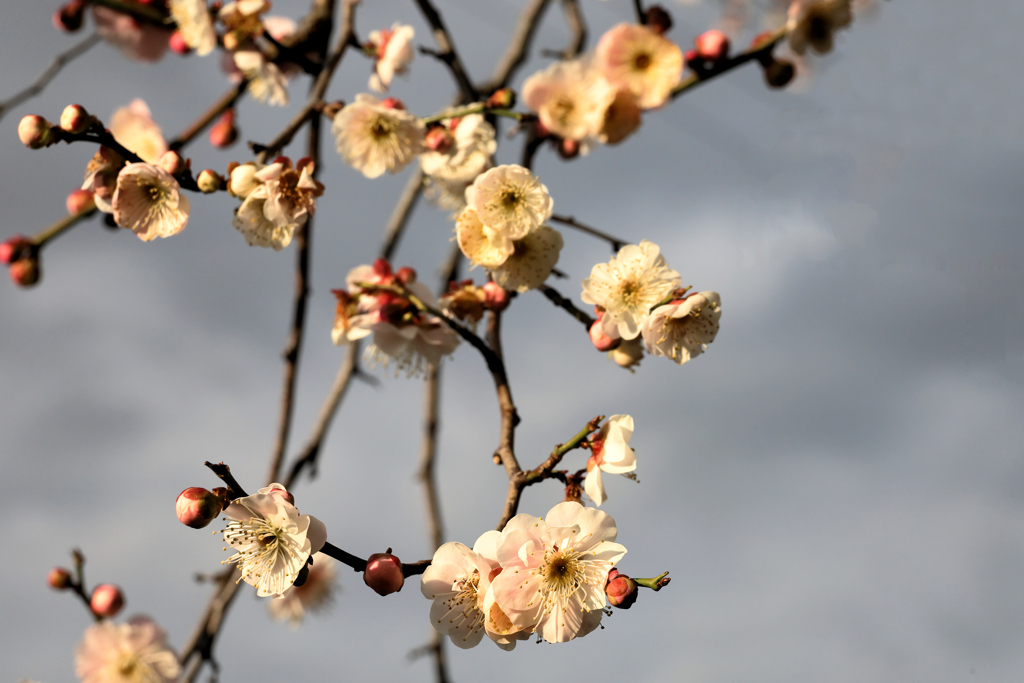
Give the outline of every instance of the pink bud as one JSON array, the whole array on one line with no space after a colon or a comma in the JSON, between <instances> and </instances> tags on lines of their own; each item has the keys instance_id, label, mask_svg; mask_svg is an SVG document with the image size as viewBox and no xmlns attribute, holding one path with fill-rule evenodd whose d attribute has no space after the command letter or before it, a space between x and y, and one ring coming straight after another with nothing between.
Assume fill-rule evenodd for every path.
<instances>
[{"instance_id":1,"label":"pink bud","mask_svg":"<svg viewBox=\"0 0 1024 683\"><path fill-rule=\"evenodd\" d=\"M415 269L406 266L401 268L400 268L396 274L397 279L405 285L409 285L416 282L417 276Z\"/></svg>"},{"instance_id":2,"label":"pink bud","mask_svg":"<svg viewBox=\"0 0 1024 683\"><path fill-rule=\"evenodd\" d=\"M701 58L714 61L727 57L728 55L730 44L728 37L720 30L715 29L704 32L695 39L695 47L697 52Z\"/></svg>"},{"instance_id":3,"label":"pink bud","mask_svg":"<svg viewBox=\"0 0 1024 683\"><path fill-rule=\"evenodd\" d=\"M95 199L92 191L81 189L76 189L69 194L66 201L67 211L72 215L84 212L95 208Z\"/></svg>"},{"instance_id":4,"label":"pink bud","mask_svg":"<svg viewBox=\"0 0 1024 683\"><path fill-rule=\"evenodd\" d=\"M160 158L157 163L158 166L172 175L175 175L184 171L186 167L186 163L178 153L174 151L166 151Z\"/></svg>"},{"instance_id":5,"label":"pink bud","mask_svg":"<svg viewBox=\"0 0 1024 683\"><path fill-rule=\"evenodd\" d=\"M28 255L33 244L29 239L21 235L15 235L0 244L0 263L8 265Z\"/></svg>"},{"instance_id":6,"label":"pink bud","mask_svg":"<svg viewBox=\"0 0 1024 683\"><path fill-rule=\"evenodd\" d=\"M589 330L589 335L592 342L597 350L603 352L609 351L616 348L622 341L616 338L612 338L603 331L601 321L597 320L591 326Z\"/></svg>"},{"instance_id":7,"label":"pink bud","mask_svg":"<svg viewBox=\"0 0 1024 683\"><path fill-rule=\"evenodd\" d=\"M34 115L27 115L19 122L18 132L21 142L31 149L38 149L46 146L52 142L52 125L47 120L40 116Z\"/></svg>"},{"instance_id":8,"label":"pink bud","mask_svg":"<svg viewBox=\"0 0 1024 683\"><path fill-rule=\"evenodd\" d=\"M510 109L515 106L516 100L516 93L512 90L508 88L504 88L494 92L488 99L486 103L486 108L497 109Z\"/></svg>"},{"instance_id":9,"label":"pink bud","mask_svg":"<svg viewBox=\"0 0 1024 683\"><path fill-rule=\"evenodd\" d=\"M377 258L374 262L372 266L375 275L383 280L387 280L394 276L390 263L385 259L381 258Z\"/></svg>"},{"instance_id":10,"label":"pink bud","mask_svg":"<svg viewBox=\"0 0 1024 683\"><path fill-rule=\"evenodd\" d=\"M60 127L67 132L76 134L84 132L92 126L94 119L82 106L75 104L67 106L62 113L60 121Z\"/></svg>"},{"instance_id":11,"label":"pink bud","mask_svg":"<svg viewBox=\"0 0 1024 683\"><path fill-rule=\"evenodd\" d=\"M632 370L633 366L638 366L643 357L643 345L639 338L629 340L622 340L618 347L611 351L610 355L615 362L621 367Z\"/></svg>"},{"instance_id":12,"label":"pink bud","mask_svg":"<svg viewBox=\"0 0 1024 683\"><path fill-rule=\"evenodd\" d=\"M638 596L638 586L631 578L613 569L608 576L608 581L606 585L606 593L609 603L614 606L623 609L628 609L635 603Z\"/></svg>"},{"instance_id":13,"label":"pink bud","mask_svg":"<svg viewBox=\"0 0 1024 683\"><path fill-rule=\"evenodd\" d=\"M182 56L187 55L191 50L191 49L180 30L175 30L170 36L168 40L168 45L171 51Z\"/></svg>"},{"instance_id":14,"label":"pink bud","mask_svg":"<svg viewBox=\"0 0 1024 683\"><path fill-rule=\"evenodd\" d=\"M31 287L38 283L41 276L41 272L38 259L33 257L18 259L9 266L9 275L12 281L15 284L21 287Z\"/></svg>"},{"instance_id":15,"label":"pink bud","mask_svg":"<svg viewBox=\"0 0 1024 683\"><path fill-rule=\"evenodd\" d=\"M49 585L56 590L65 590L70 586L71 582L70 572L66 569L59 567L54 567L49 573L47 579Z\"/></svg>"},{"instance_id":16,"label":"pink bud","mask_svg":"<svg viewBox=\"0 0 1024 683\"><path fill-rule=\"evenodd\" d=\"M509 293L502 287L493 281L489 281L482 286L485 294L485 306L491 310L498 312L505 310L508 306L510 302Z\"/></svg>"},{"instance_id":17,"label":"pink bud","mask_svg":"<svg viewBox=\"0 0 1024 683\"><path fill-rule=\"evenodd\" d=\"M579 141L567 138L561 140L558 145L557 150L560 157L564 159L570 159L574 158L580 154L580 145Z\"/></svg>"},{"instance_id":18,"label":"pink bud","mask_svg":"<svg viewBox=\"0 0 1024 683\"><path fill-rule=\"evenodd\" d=\"M73 0L55 11L52 18L54 26L60 30L67 32L75 32L81 29L83 24L85 4L84 0Z\"/></svg>"},{"instance_id":19,"label":"pink bud","mask_svg":"<svg viewBox=\"0 0 1024 683\"><path fill-rule=\"evenodd\" d=\"M442 126L437 126L430 129L425 137L425 146L432 151L443 153L448 151L455 142L454 138L446 128Z\"/></svg>"},{"instance_id":20,"label":"pink bud","mask_svg":"<svg viewBox=\"0 0 1024 683\"><path fill-rule=\"evenodd\" d=\"M215 519L222 509L222 501L216 495L201 487L190 487L181 492L176 501L176 511L178 519L187 526L198 529L206 527L209 523Z\"/></svg>"},{"instance_id":21,"label":"pink bud","mask_svg":"<svg viewBox=\"0 0 1024 683\"><path fill-rule=\"evenodd\" d=\"M238 137L238 130L235 124L235 111L233 108L225 111L218 120L211 128L209 134L209 140L213 146L221 149L226 148L235 143Z\"/></svg>"},{"instance_id":22,"label":"pink bud","mask_svg":"<svg viewBox=\"0 0 1024 683\"><path fill-rule=\"evenodd\" d=\"M689 65L697 61L699 57L699 55L697 51L693 49L689 49L683 52L684 60L685 64Z\"/></svg>"},{"instance_id":23,"label":"pink bud","mask_svg":"<svg viewBox=\"0 0 1024 683\"><path fill-rule=\"evenodd\" d=\"M381 106L388 109L394 109L405 110L406 108L403 102L396 98L392 97L388 97L381 102Z\"/></svg>"},{"instance_id":24,"label":"pink bud","mask_svg":"<svg viewBox=\"0 0 1024 683\"><path fill-rule=\"evenodd\" d=\"M102 584L94 589L90 602L90 607L95 614L105 617L113 617L117 615L124 605L124 598L122 592L117 586L110 584Z\"/></svg>"},{"instance_id":25,"label":"pink bud","mask_svg":"<svg viewBox=\"0 0 1024 683\"><path fill-rule=\"evenodd\" d=\"M398 558L390 554L390 547L387 552L374 554L368 558L366 568L364 572L364 582L379 595L383 596L400 591L404 584L404 577L401 563Z\"/></svg>"}]
</instances>

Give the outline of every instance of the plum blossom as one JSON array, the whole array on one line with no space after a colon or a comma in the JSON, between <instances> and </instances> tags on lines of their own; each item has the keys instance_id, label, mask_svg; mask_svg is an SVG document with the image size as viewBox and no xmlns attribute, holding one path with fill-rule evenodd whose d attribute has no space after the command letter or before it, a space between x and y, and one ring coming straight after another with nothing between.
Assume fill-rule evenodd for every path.
<instances>
[{"instance_id":1,"label":"plum blossom","mask_svg":"<svg viewBox=\"0 0 1024 683\"><path fill-rule=\"evenodd\" d=\"M171 31L156 24L138 20L129 15L98 4L93 4L92 9L97 31L102 38L117 48L126 56L137 61L152 62L159 60L166 51ZM145 4L134 0L127 0L127 4Z\"/></svg>"},{"instance_id":2,"label":"plum blossom","mask_svg":"<svg viewBox=\"0 0 1024 683\"><path fill-rule=\"evenodd\" d=\"M521 239L531 232L539 228L550 218L553 208L553 201L546 187L527 169L518 165L502 165L491 169L478 177L466 191L466 206L475 211L484 226L513 240Z\"/></svg>"},{"instance_id":3,"label":"plum blossom","mask_svg":"<svg viewBox=\"0 0 1024 683\"><path fill-rule=\"evenodd\" d=\"M222 532L225 542L237 552L222 563L237 564L245 581L256 588L259 597L281 596L294 582L312 554L319 551L326 542L327 534L324 524L310 515L302 515L287 498L287 493L280 484L275 484L256 494L237 499L225 509L224 514L231 520Z\"/></svg>"},{"instance_id":4,"label":"plum blossom","mask_svg":"<svg viewBox=\"0 0 1024 683\"><path fill-rule=\"evenodd\" d=\"M503 231L496 231L487 227L483 224L475 210L467 206L460 214L456 223L456 236L457 242L464 255L475 265L492 268L502 265L514 252L514 245L512 239Z\"/></svg>"},{"instance_id":5,"label":"plum blossom","mask_svg":"<svg viewBox=\"0 0 1024 683\"><path fill-rule=\"evenodd\" d=\"M601 320L603 329L608 336L631 340L638 336L650 310L682 283L679 274L667 266L658 245L644 239L639 245L626 245L609 262L595 265L592 269L590 277L583 280L583 291L581 297L584 302L602 307L604 311Z\"/></svg>"},{"instance_id":6,"label":"plum blossom","mask_svg":"<svg viewBox=\"0 0 1024 683\"><path fill-rule=\"evenodd\" d=\"M853 18L850 0L795 0L789 7L787 27L789 34L789 45L795 54L804 55L809 47L816 53L823 55L831 51L834 43L833 35L836 30L849 26Z\"/></svg>"},{"instance_id":7,"label":"plum blossom","mask_svg":"<svg viewBox=\"0 0 1024 683\"><path fill-rule=\"evenodd\" d=\"M481 114L472 114L458 118L446 120L442 125L451 137L451 143L446 149L426 151L420 155L421 169L429 177L428 197L445 208L458 211L465 207L465 190L478 176L493 166L492 158L497 148L494 127Z\"/></svg>"},{"instance_id":8,"label":"plum blossom","mask_svg":"<svg viewBox=\"0 0 1024 683\"><path fill-rule=\"evenodd\" d=\"M125 164L124 160L119 154L102 145L87 165L82 189L92 193L97 209L105 213L113 213L111 202L116 191L118 174Z\"/></svg>"},{"instance_id":9,"label":"plum blossom","mask_svg":"<svg viewBox=\"0 0 1024 683\"><path fill-rule=\"evenodd\" d=\"M267 60L262 53L257 50L239 50L233 54L234 63L245 78L249 79L248 88L253 97L272 106L286 106L289 101L287 89L287 79L277 65Z\"/></svg>"},{"instance_id":10,"label":"plum blossom","mask_svg":"<svg viewBox=\"0 0 1024 683\"><path fill-rule=\"evenodd\" d=\"M217 44L217 36L212 23L206 0L169 0L168 5L171 15L177 25L186 44L200 56L204 56L213 51Z\"/></svg>"},{"instance_id":11,"label":"plum blossom","mask_svg":"<svg viewBox=\"0 0 1024 683\"><path fill-rule=\"evenodd\" d=\"M292 628L297 628L305 618L306 614L320 612L327 608L333 602L336 579L336 572L333 559L318 551L311 556L312 561L305 582L300 586L290 586L281 594L280 599L268 601L268 609L272 617L280 621L288 621Z\"/></svg>"},{"instance_id":12,"label":"plum blossom","mask_svg":"<svg viewBox=\"0 0 1024 683\"><path fill-rule=\"evenodd\" d=\"M116 189L111 203L115 222L120 226L130 229L143 241L150 241L158 237L165 238L178 233L186 226L190 209L189 199L182 194L179 183L171 174L159 167L145 163L133 163L125 166L118 175Z\"/></svg>"},{"instance_id":13,"label":"plum blossom","mask_svg":"<svg viewBox=\"0 0 1024 683\"><path fill-rule=\"evenodd\" d=\"M603 126L606 111L615 97L616 91L588 59L587 60L556 61L543 71L534 74L527 79L523 87L523 100L526 106L537 113L541 123L554 134L567 139L579 140L598 135Z\"/></svg>"},{"instance_id":14,"label":"plum blossom","mask_svg":"<svg viewBox=\"0 0 1024 683\"><path fill-rule=\"evenodd\" d=\"M503 570L492 581L490 589L496 603L515 628L533 631L542 638L552 643L565 642L585 635L598 627L607 603L604 590L609 572L626 552L626 548L615 542L617 531L614 520L604 512L572 502L563 502L552 508L544 520L525 514L516 515L508 522L497 542L497 559Z\"/></svg>"},{"instance_id":15,"label":"plum blossom","mask_svg":"<svg viewBox=\"0 0 1024 683\"><path fill-rule=\"evenodd\" d=\"M170 683L177 680L181 669L174 653L167 645L165 632L149 618L144 616L136 616L126 623L116 624L109 620L104 620L92 625L86 630L83 640L76 650L75 659L75 673L85 683Z\"/></svg>"},{"instance_id":16,"label":"plum blossom","mask_svg":"<svg viewBox=\"0 0 1024 683\"><path fill-rule=\"evenodd\" d=\"M633 24L622 23L614 27L602 36L596 49L596 64L611 84L627 88L636 95L639 106L644 109L660 107L667 101L673 88L680 81L684 64L682 52L678 46L646 27Z\"/></svg>"},{"instance_id":17,"label":"plum blossom","mask_svg":"<svg viewBox=\"0 0 1024 683\"><path fill-rule=\"evenodd\" d=\"M636 470L636 457L629 444L634 427L633 417L627 415L612 415L604 424L591 441L592 454L587 463L587 473L584 483L584 490L598 507L607 499L601 477L601 471L616 474L625 474Z\"/></svg>"},{"instance_id":18,"label":"plum blossom","mask_svg":"<svg viewBox=\"0 0 1024 683\"><path fill-rule=\"evenodd\" d=\"M399 172L424 150L424 126L420 119L396 106L387 106L388 102L382 102L369 94L357 94L355 102L347 105L335 116L332 128L338 152L347 163L364 174L368 178L377 178L386 172L395 173Z\"/></svg>"},{"instance_id":19,"label":"plum blossom","mask_svg":"<svg viewBox=\"0 0 1024 683\"><path fill-rule=\"evenodd\" d=\"M395 23L388 30L372 31L369 35L369 41L375 49L375 60L374 72L369 79L369 87L376 92L382 93L387 92L393 79L396 74L404 74L413 60L415 53L413 47L414 30L412 26Z\"/></svg>"},{"instance_id":20,"label":"plum blossom","mask_svg":"<svg viewBox=\"0 0 1024 683\"><path fill-rule=\"evenodd\" d=\"M538 288L547 279L558 260L563 241L561 234L556 230L548 226L542 226L522 239L513 242L513 253L498 266L490 270L494 281L504 289L517 291L521 293Z\"/></svg>"},{"instance_id":21,"label":"plum blossom","mask_svg":"<svg viewBox=\"0 0 1024 683\"><path fill-rule=\"evenodd\" d=\"M250 245L282 249L290 243L295 229L301 226L315 210L315 198L323 195L323 186L312 177L313 164L308 160L301 160L295 169L287 157L280 157L278 161L249 175L247 166L240 166L233 170L231 178L234 194L236 186L245 191L244 200L233 221L234 227L241 232ZM237 184L235 175L241 169L247 169L239 175Z\"/></svg>"},{"instance_id":22,"label":"plum blossom","mask_svg":"<svg viewBox=\"0 0 1024 683\"><path fill-rule=\"evenodd\" d=\"M655 308L644 323L642 333L647 352L656 356L665 356L680 365L701 354L715 338L718 332L721 314L720 297L717 292L700 292Z\"/></svg>"},{"instance_id":23,"label":"plum blossom","mask_svg":"<svg viewBox=\"0 0 1024 683\"><path fill-rule=\"evenodd\" d=\"M148 163L155 164L168 149L160 128L152 118L150 109L142 99L135 99L130 104L115 111L111 118L109 128L116 141Z\"/></svg>"}]
</instances>

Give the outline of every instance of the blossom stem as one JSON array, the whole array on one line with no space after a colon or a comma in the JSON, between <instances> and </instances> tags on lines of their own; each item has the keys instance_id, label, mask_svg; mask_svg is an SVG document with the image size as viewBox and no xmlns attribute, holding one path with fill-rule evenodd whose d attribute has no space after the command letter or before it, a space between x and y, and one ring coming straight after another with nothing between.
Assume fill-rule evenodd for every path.
<instances>
[{"instance_id":1,"label":"blossom stem","mask_svg":"<svg viewBox=\"0 0 1024 683\"><path fill-rule=\"evenodd\" d=\"M523 486L532 485L552 476L552 472L560 463L565 454L581 446L588 436L600 428L600 423L606 416L598 415L587 423L585 427L566 443L558 445L549 456L547 460L535 469L527 472L524 481Z\"/></svg>"},{"instance_id":2,"label":"blossom stem","mask_svg":"<svg viewBox=\"0 0 1024 683\"><path fill-rule=\"evenodd\" d=\"M668 585L670 583L671 579L667 576L669 572L667 571L656 577L652 578L635 578L631 579L638 585L652 589L656 592Z\"/></svg>"},{"instance_id":3,"label":"blossom stem","mask_svg":"<svg viewBox=\"0 0 1024 683\"><path fill-rule=\"evenodd\" d=\"M102 621L102 617L93 611L89 595L85 592L84 569L85 558L79 549L74 549L72 552L74 567L74 579L69 583L69 587L83 602L87 610L96 622Z\"/></svg>"},{"instance_id":4,"label":"blossom stem","mask_svg":"<svg viewBox=\"0 0 1024 683\"><path fill-rule=\"evenodd\" d=\"M105 129L101 123L97 122L88 130L82 133L70 133L59 128L54 128L53 132L57 135L57 140L63 140L67 142L78 141L92 142L112 150L130 163L145 163L143 159L136 154L119 143L109 131ZM188 168L184 171L174 176L181 188L196 192L200 191L196 182Z\"/></svg>"},{"instance_id":5,"label":"blossom stem","mask_svg":"<svg viewBox=\"0 0 1024 683\"><path fill-rule=\"evenodd\" d=\"M36 249L40 249L44 246L51 240L62 234L83 219L92 215L96 211L95 207L90 207L79 212L68 216L64 218L43 230L32 238L34 244Z\"/></svg>"},{"instance_id":6,"label":"blossom stem","mask_svg":"<svg viewBox=\"0 0 1024 683\"><path fill-rule=\"evenodd\" d=\"M453 42L442 18L438 11L429 0L414 0L426 20L430 24L438 51L428 51L447 65L460 90L462 101L471 102L477 99L477 92L454 46Z\"/></svg>"},{"instance_id":7,"label":"blossom stem","mask_svg":"<svg viewBox=\"0 0 1024 683\"><path fill-rule=\"evenodd\" d=\"M425 124L436 123L442 121L474 114L482 114L510 118L520 122L527 120L531 120L536 117L531 114L522 113L502 108L488 108L485 103L478 103L450 112L437 114L420 119Z\"/></svg>"},{"instance_id":8,"label":"blossom stem","mask_svg":"<svg viewBox=\"0 0 1024 683\"><path fill-rule=\"evenodd\" d=\"M788 27L784 26L769 34L746 51L728 59L721 60L708 69L694 69L692 74L683 80L673 88L671 96L674 99L704 82L753 60L767 59L776 45L788 35Z\"/></svg>"}]
</instances>

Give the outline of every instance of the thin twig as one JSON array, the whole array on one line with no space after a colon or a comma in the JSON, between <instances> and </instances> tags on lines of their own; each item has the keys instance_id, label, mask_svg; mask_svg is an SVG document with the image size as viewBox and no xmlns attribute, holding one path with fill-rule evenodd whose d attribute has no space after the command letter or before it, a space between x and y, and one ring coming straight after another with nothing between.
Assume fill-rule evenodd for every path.
<instances>
[{"instance_id":1,"label":"thin twig","mask_svg":"<svg viewBox=\"0 0 1024 683\"><path fill-rule=\"evenodd\" d=\"M234 106L244 93L248 84L247 80L243 79L239 84L231 88L192 124L168 144L168 149L175 151L179 150L188 144L227 110Z\"/></svg>"},{"instance_id":2,"label":"thin twig","mask_svg":"<svg viewBox=\"0 0 1024 683\"><path fill-rule=\"evenodd\" d=\"M422 170L417 166L410 176L401 196L392 213L385 230L385 235L380 257L390 262L392 258L409 219L422 192L424 185L425 175Z\"/></svg>"},{"instance_id":3,"label":"thin twig","mask_svg":"<svg viewBox=\"0 0 1024 683\"><path fill-rule=\"evenodd\" d=\"M642 5L642 0L633 0L633 4L636 17L637 23L642 25L646 24L646 13Z\"/></svg>"},{"instance_id":4,"label":"thin twig","mask_svg":"<svg viewBox=\"0 0 1024 683\"><path fill-rule=\"evenodd\" d=\"M57 55L48 67L32 85L3 102L0 102L0 120L11 109L42 92L45 88L60 71L67 64L86 52L102 40L98 33L94 33L64 52Z\"/></svg>"},{"instance_id":5,"label":"thin twig","mask_svg":"<svg viewBox=\"0 0 1024 683\"><path fill-rule=\"evenodd\" d=\"M586 225L579 222L572 216L568 216L553 214L550 219L581 231L609 242L614 253L623 248L628 242Z\"/></svg>"},{"instance_id":6,"label":"thin twig","mask_svg":"<svg viewBox=\"0 0 1024 683\"><path fill-rule=\"evenodd\" d=\"M583 324L588 332L595 321L596 320L578 308L568 299L562 295L556 290L548 285L543 284L537 289L540 291L557 306L562 308Z\"/></svg>"},{"instance_id":7,"label":"thin twig","mask_svg":"<svg viewBox=\"0 0 1024 683\"><path fill-rule=\"evenodd\" d=\"M515 429L520 421L514 402L503 362L503 354L501 342L501 312L491 311L488 321L487 335L492 351L501 363L501 375L493 374L499 403L500 414L499 444L494 454L504 466L509 480L509 492L501 519L496 528L500 531L517 511L519 496L512 494L520 485L523 474L514 452Z\"/></svg>"},{"instance_id":8,"label":"thin twig","mask_svg":"<svg viewBox=\"0 0 1024 683\"><path fill-rule=\"evenodd\" d=\"M748 50L730 58L711 63L708 69L700 68L694 69L692 74L673 88L672 93L672 99L676 98L699 85L720 75L754 60L770 60L772 52L777 44L788 35L788 29L784 25L758 42Z\"/></svg>"},{"instance_id":9,"label":"thin twig","mask_svg":"<svg viewBox=\"0 0 1024 683\"><path fill-rule=\"evenodd\" d=\"M462 100L467 103L477 101L477 91L456 51L450 35L440 14L429 0L414 0L432 29L433 36L438 50L429 52L445 63L450 70L459 88Z\"/></svg>"},{"instance_id":10,"label":"thin twig","mask_svg":"<svg viewBox=\"0 0 1024 683\"><path fill-rule=\"evenodd\" d=\"M532 0L521 14L509 44L490 81L481 87L481 92L490 93L507 86L514 76L519 67L526 61L532 42L544 12L550 3L550 0Z\"/></svg>"},{"instance_id":11,"label":"thin twig","mask_svg":"<svg viewBox=\"0 0 1024 683\"><path fill-rule=\"evenodd\" d=\"M561 54L562 59L574 59L585 50L588 35L586 26L578 0L562 0L563 8L567 25L570 30L572 38L568 46Z\"/></svg>"}]
</instances>

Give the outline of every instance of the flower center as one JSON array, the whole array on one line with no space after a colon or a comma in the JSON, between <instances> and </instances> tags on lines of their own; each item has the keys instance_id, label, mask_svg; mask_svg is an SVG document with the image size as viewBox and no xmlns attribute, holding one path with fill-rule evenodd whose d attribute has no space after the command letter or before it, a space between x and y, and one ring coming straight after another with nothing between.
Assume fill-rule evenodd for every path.
<instances>
[{"instance_id":1,"label":"flower center","mask_svg":"<svg viewBox=\"0 0 1024 683\"><path fill-rule=\"evenodd\" d=\"M573 100L564 96L559 98L551 107L552 118L563 124L567 124L575 109L575 104Z\"/></svg>"},{"instance_id":2,"label":"flower center","mask_svg":"<svg viewBox=\"0 0 1024 683\"><path fill-rule=\"evenodd\" d=\"M165 200L167 193L164 189L156 185L146 185L141 188L153 204L161 203Z\"/></svg>"},{"instance_id":3,"label":"flower center","mask_svg":"<svg viewBox=\"0 0 1024 683\"><path fill-rule=\"evenodd\" d=\"M389 118L379 115L372 118L368 127L370 134L375 140L379 141L392 136L395 130L395 125Z\"/></svg>"},{"instance_id":4,"label":"flower center","mask_svg":"<svg viewBox=\"0 0 1024 683\"><path fill-rule=\"evenodd\" d=\"M650 65L652 60L650 55L646 53L639 53L634 59L634 65L637 70L642 71L647 69Z\"/></svg>"},{"instance_id":5,"label":"flower center","mask_svg":"<svg viewBox=\"0 0 1024 683\"><path fill-rule=\"evenodd\" d=\"M450 624L460 627L465 623L468 627L463 640L467 640L469 636L484 627L484 615L479 608L478 601L478 589L480 576L478 571L474 571L472 575L465 576L455 581L452 588L456 592L454 596L443 603L449 610L448 614L439 619L438 624L447 618Z\"/></svg>"},{"instance_id":6,"label":"flower center","mask_svg":"<svg viewBox=\"0 0 1024 683\"><path fill-rule=\"evenodd\" d=\"M643 289L642 285L634 280L625 280L620 284L619 291L619 298L623 305L628 308L637 308L643 300Z\"/></svg>"},{"instance_id":7,"label":"flower center","mask_svg":"<svg viewBox=\"0 0 1024 683\"><path fill-rule=\"evenodd\" d=\"M507 210L515 210L524 198L519 188L506 186L500 191L499 198L499 202L502 207Z\"/></svg>"},{"instance_id":8,"label":"flower center","mask_svg":"<svg viewBox=\"0 0 1024 683\"><path fill-rule=\"evenodd\" d=\"M559 550L555 548L545 552L544 563L541 568L542 582L542 592L545 596L545 600L572 597L585 582L584 569L579 552L570 548Z\"/></svg>"},{"instance_id":9,"label":"flower center","mask_svg":"<svg viewBox=\"0 0 1024 683\"><path fill-rule=\"evenodd\" d=\"M257 579L266 578L266 587L270 593L281 593L294 582L295 576L287 571L275 570L280 555L296 556L301 554L301 546L283 528L276 526L266 519L254 516L245 521L231 521L223 531L225 541L235 548L238 552L221 563L237 563L242 575L239 581L243 580L252 575Z\"/></svg>"}]
</instances>

